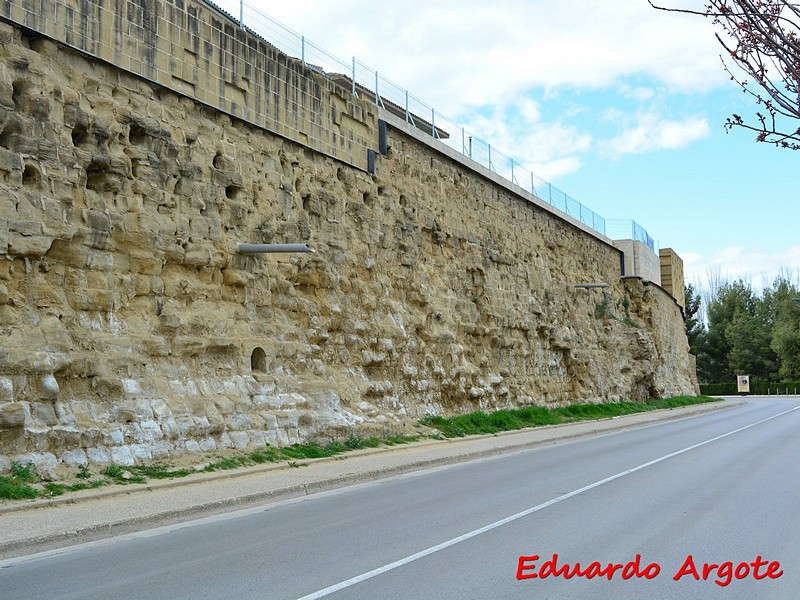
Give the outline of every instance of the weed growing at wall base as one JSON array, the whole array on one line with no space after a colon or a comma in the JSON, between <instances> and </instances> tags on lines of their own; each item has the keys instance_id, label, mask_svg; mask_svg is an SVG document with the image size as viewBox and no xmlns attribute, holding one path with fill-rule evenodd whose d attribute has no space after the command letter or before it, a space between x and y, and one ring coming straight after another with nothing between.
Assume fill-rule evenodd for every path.
<instances>
[{"instance_id":1,"label":"weed growing at wall base","mask_svg":"<svg viewBox=\"0 0 800 600\"><path fill-rule=\"evenodd\" d=\"M365 438L352 434L344 441L333 440L323 445L316 441L311 441L304 444L294 444L283 448L269 446L242 456L222 459L206 466L203 470L208 472L231 469L269 462L280 462L287 461L291 466L298 460L324 458L330 457L350 451L368 448L374 448L384 445L393 445L417 441L420 436L410 435L389 435L384 438L374 437Z\"/></svg>"},{"instance_id":2,"label":"weed growing at wall base","mask_svg":"<svg viewBox=\"0 0 800 600\"><path fill-rule=\"evenodd\" d=\"M466 435L489 434L534 427L587 420L602 419L660 409L665 409L717 401L720 399L701 396L695 397L682 396L664 399L650 399L644 402L629 402L594 404L579 404L554 408L531 406L518 409L501 410L493 413L476 412L450 417L429 415L419 421L420 425L437 429L445 437L462 437Z\"/></svg>"}]
</instances>

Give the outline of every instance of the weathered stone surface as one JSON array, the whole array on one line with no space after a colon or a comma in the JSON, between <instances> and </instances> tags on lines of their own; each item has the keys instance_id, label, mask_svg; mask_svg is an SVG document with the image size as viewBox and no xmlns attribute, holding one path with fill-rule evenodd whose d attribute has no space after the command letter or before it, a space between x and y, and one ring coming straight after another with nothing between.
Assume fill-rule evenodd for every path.
<instances>
[{"instance_id":1,"label":"weathered stone surface","mask_svg":"<svg viewBox=\"0 0 800 600\"><path fill-rule=\"evenodd\" d=\"M3 404L0 404L0 429L5 429L20 428L24 426L25 422L25 412L23 406L18 403L7 403Z\"/></svg>"},{"instance_id":2,"label":"weathered stone surface","mask_svg":"<svg viewBox=\"0 0 800 600\"><path fill-rule=\"evenodd\" d=\"M14 388L13 381L8 377L0 377L0 402L10 402L14 400Z\"/></svg>"},{"instance_id":3,"label":"weathered stone surface","mask_svg":"<svg viewBox=\"0 0 800 600\"><path fill-rule=\"evenodd\" d=\"M617 249L440 155L429 146L390 127L387 155L378 159L376 176L369 175L160 89L156 95L150 85L68 50L40 54L24 43L19 32L0 48L0 164L0 214L0 425L26 434L0 437L0 466L22 456L43 464L131 464L181 453L296 442L312 436L345 434L351 427L397 429L427 413L645 398L697 391L680 309L663 289L620 278ZM315 255L238 255L238 243L311 243ZM25 96L9 107L7 81L27 80ZM608 281L607 291L575 290L574 282Z\"/></svg>"},{"instance_id":4,"label":"weathered stone surface","mask_svg":"<svg viewBox=\"0 0 800 600\"><path fill-rule=\"evenodd\" d=\"M89 462L85 451L81 449L77 450L66 450L61 455L61 459L64 464L71 467L86 466Z\"/></svg>"}]
</instances>

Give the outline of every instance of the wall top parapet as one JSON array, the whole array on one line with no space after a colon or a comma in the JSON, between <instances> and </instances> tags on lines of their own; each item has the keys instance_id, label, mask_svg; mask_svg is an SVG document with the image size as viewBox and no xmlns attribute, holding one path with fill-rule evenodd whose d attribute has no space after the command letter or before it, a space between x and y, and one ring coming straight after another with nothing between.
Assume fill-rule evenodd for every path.
<instances>
[{"instance_id":1,"label":"wall top parapet","mask_svg":"<svg viewBox=\"0 0 800 600\"><path fill-rule=\"evenodd\" d=\"M191 0L144 0L137 4L124 0L87 0L77 3L66 0L38 0L35 5L21 0L6 0L0 4L0 17L221 111L363 170L368 168L368 152L377 145L377 113L372 105L342 92L337 84L315 73L301 61L290 58L264 39L241 27L225 13L211 3Z\"/></svg>"}]
</instances>

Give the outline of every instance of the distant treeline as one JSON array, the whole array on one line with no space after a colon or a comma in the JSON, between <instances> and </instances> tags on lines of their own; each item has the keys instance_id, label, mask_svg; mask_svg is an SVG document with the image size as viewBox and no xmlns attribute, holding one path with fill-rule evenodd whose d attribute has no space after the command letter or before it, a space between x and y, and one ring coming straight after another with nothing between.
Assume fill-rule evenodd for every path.
<instances>
[{"instance_id":1,"label":"distant treeline","mask_svg":"<svg viewBox=\"0 0 800 600\"><path fill-rule=\"evenodd\" d=\"M750 375L752 393L766 394L768 389L800 387L800 289L800 285L784 275L775 280L771 287L756 292L750 283L740 280L714 284L702 299L694 285L686 285L686 327L691 351L697 358L698 378L701 384L726 384L725 391L716 392L701 386L704 394L721 394L736 393L736 375Z\"/></svg>"}]
</instances>

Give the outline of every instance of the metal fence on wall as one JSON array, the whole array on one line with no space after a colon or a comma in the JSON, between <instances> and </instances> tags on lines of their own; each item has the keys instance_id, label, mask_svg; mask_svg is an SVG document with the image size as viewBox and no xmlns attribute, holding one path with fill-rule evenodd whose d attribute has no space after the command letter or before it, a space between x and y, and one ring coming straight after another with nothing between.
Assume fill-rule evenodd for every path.
<instances>
[{"instance_id":1,"label":"metal fence on wall","mask_svg":"<svg viewBox=\"0 0 800 600\"><path fill-rule=\"evenodd\" d=\"M524 168L519 161L499 151L489 143L467 130L452 119L443 115L370 67L355 58L349 61L341 60L302 36L276 21L256 8L241 1L237 15L233 16L243 28L264 39L284 53L300 59L304 64L328 78L350 87L353 92L404 118L409 123L429 133L436 139L461 153L520 188L532 194L601 234L606 235L606 223L605 219L561 190Z\"/></svg>"},{"instance_id":2,"label":"metal fence on wall","mask_svg":"<svg viewBox=\"0 0 800 600\"><path fill-rule=\"evenodd\" d=\"M643 243L656 254L657 250L655 241L642 226L635 221L627 219L611 219L606 222L607 228L607 235L613 239L631 239Z\"/></svg>"}]
</instances>

